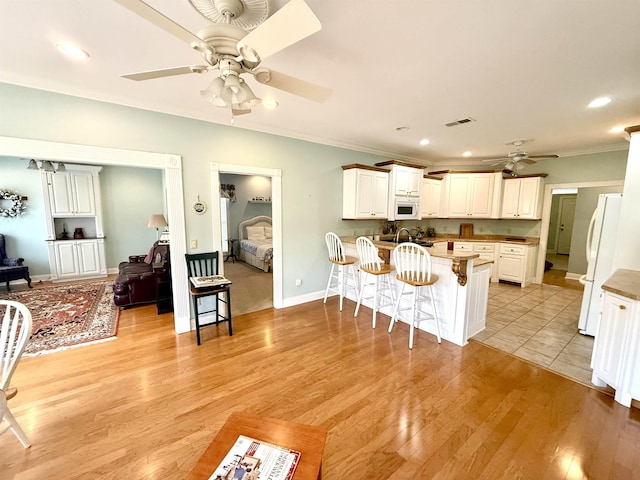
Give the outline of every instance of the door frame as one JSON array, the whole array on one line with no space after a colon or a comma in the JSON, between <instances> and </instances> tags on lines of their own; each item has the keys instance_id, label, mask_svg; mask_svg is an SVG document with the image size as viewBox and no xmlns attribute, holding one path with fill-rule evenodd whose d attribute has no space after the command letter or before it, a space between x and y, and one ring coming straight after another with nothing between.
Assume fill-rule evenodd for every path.
<instances>
[{"instance_id":1,"label":"door frame","mask_svg":"<svg viewBox=\"0 0 640 480\"><path fill-rule=\"evenodd\" d=\"M26 157L93 165L105 165L159 169L163 171L165 180L168 222L171 227L169 232L172 258L184 258L186 245L183 185L182 176L182 157L178 155L157 153L48 141L0 136L0 156ZM184 333L191 330L187 269L185 262L173 261L171 265L174 311L174 326L176 333Z\"/></svg>"},{"instance_id":2,"label":"door frame","mask_svg":"<svg viewBox=\"0 0 640 480\"><path fill-rule=\"evenodd\" d=\"M273 245L272 273L273 279L273 304L276 309L283 308L282 241L282 170L233 164L217 163L211 162L210 166L211 184L211 205L217 205L211 211L213 230L213 243L221 252L222 246L222 241L220 203L220 174L253 175L257 175L271 178Z\"/></svg>"},{"instance_id":3,"label":"door frame","mask_svg":"<svg viewBox=\"0 0 640 480\"><path fill-rule=\"evenodd\" d=\"M613 180L611 181L585 182L554 184L546 184L544 190L543 209L542 213L540 237L538 249L538 256L536 264L536 272L534 284L543 284L544 266L548 240L552 198L552 192L554 189L567 188L588 188L597 187L624 186L624 180Z\"/></svg>"}]
</instances>

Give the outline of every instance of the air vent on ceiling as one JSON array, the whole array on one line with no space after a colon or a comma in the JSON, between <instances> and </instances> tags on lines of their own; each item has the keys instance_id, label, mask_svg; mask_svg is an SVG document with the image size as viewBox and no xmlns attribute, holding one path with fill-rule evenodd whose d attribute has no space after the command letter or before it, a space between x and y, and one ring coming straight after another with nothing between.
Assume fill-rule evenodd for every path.
<instances>
[{"instance_id":1,"label":"air vent on ceiling","mask_svg":"<svg viewBox=\"0 0 640 480\"><path fill-rule=\"evenodd\" d=\"M445 126L450 127L463 124L469 123L475 121L475 120L470 117L468 117L454 121L446 123Z\"/></svg>"}]
</instances>

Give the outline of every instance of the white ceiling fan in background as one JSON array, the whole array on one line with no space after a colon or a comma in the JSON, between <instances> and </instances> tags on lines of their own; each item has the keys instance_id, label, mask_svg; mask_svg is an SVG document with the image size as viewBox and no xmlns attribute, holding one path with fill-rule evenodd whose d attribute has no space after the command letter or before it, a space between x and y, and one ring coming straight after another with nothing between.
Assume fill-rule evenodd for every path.
<instances>
[{"instance_id":1,"label":"white ceiling fan in background","mask_svg":"<svg viewBox=\"0 0 640 480\"><path fill-rule=\"evenodd\" d=\"M533 139L524 139L520 140L513 140L505 143L505 145L511 145L515 146L515 151L509 152L507 156L503 158L491 159L483 160L483 163L489 163L492 165L498 165L503 164L505 170L516 171L522 170L524 168L524 164L533 164L537 163L537 159L550 158L558 158L558 154L538 155L530 155L520 147L525 143L533 141Z\"/></svg>"},{"instance_id":2,"label":"white ceiling fan in background","mask_svg":"<svg viewBox=\"0 0 640 480\"><path fill-rule=\"evenodd\" d=\"M212 22L195 35L141 0L113 0L119 4L167 32L188 43L192 48L200 53L205 63L197 65L188 65L120 75L124 78L139 81L192 73L204 73L215 69L218 74L207 88L200 92L202 96L216 106L230 108L234 115L249 113L253 107L261 103L242 76L251 75L258 82L322 104L332 94L330 89L260 66L262 60L315 33L321 29L320 21L303 0L292 0L269 17L269 0L188 0L195 9Z\"/></svg>"}]
</instances>

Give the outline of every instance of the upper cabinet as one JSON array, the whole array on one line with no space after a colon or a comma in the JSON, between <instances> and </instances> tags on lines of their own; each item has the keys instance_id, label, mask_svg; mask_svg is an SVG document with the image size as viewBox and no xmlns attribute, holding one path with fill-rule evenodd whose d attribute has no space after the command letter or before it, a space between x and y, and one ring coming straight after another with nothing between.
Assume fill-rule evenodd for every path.
<instances>
[{"instance_id":1,"label":"upper cabinet","mask_svg":"<svg viewBox=\"0 0 640 480\"><path fill-rule=\"evenodd\" d=\"M503 185L504 194L503 196L501 218L520 219L540 219L542 212L544 181L544 175L521 177L510 179L505 179Z\"/></svg>"},{"instance_id":2,"label":"upper cabinet","mask_svg":"<svg viewBox=\"0 0 640 480\"><path fill-rule=\"evenodd\" d=\"M442 216L472 218L498 218L499 212L499 203L502 177L500 171L491 173L448 173L446 177L446 203Z\"/></svg>"},{"instance_id":3,"label":"upper cabinet","mask_svg":"<svg viewBox=\"0 0 640 480\"><path fill-rule=\"evenodd\" d=\"M423 169L399 165L393 165L391 173L392 177L392 186L394 195L412 197L421 197L422 183L424 173Z\"/></svg>"},{"instance_id":4,"label":"upper cabinet","mask_svg":"<svg viewBox=\"0 0 640 480\"><path fill-rule=\"evenodd\" d=\"M422 180L422 192L420 204L420 213L422 218L436 218L440 216L442 186L443 180L439 178L424 176Z\"/></svg>"},{"instance_id":5,"label":"upper cabinet","mask_svg":"<svg viewBox=\"0 0 640 480\"><path fill-rule=\"evenodd\" d=\"M46 175L52 216L94 216L96 212L94 179L99 178L90 172L47 172Z\"/></svg>"},{"instance_id":6,"label":"upper cabinet","mask_svg":"<svg viewBox=\"0 0 640 480\"><path fill-rule=\"evenodd\" d=\"M343 166L343 219L387 219L387 206L389 175L387 170L380 168L356 164Z\"/></svg>"}]
</instances>

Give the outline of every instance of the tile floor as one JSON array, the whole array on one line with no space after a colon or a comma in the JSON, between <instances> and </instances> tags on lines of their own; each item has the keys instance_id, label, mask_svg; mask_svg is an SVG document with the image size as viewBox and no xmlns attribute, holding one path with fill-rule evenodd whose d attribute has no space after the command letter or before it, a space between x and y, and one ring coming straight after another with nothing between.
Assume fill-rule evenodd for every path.
<instances>
[{"instance_id":1,"label":"tile floor","mask_svg":"<svg viewBox=\"0 0 640 480\"><path fill-rule=\"evenodd\" d=\"M522 288L517 285L498 283L491 283L489 294L486 329L476 335L473 339L542 366L596 389L591 383L590 359L593 346L593 337L585 336L578 333L577 326L583 292L554 285L532 285Z\"/></svg>"}]
</instances>

